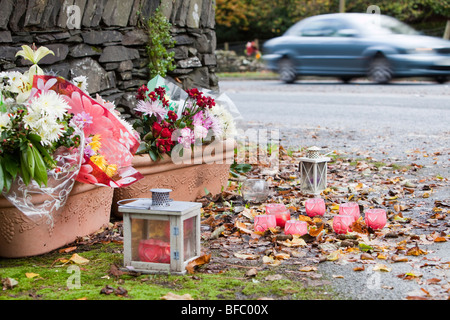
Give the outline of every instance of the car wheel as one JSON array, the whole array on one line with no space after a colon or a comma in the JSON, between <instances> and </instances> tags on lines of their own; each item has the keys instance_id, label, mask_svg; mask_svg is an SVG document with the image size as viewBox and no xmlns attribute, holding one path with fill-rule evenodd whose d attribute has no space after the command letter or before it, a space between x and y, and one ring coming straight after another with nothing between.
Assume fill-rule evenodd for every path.
<instances>
[{"instance_id":1,"label":"car wheel","mask_svg":"<svg viewBox=\"0 0 450 320\"><path fill-rule=\"evenodd\" d=\"M390 64L388 60L384 57L379 56L374 58L369 67L368 76L368 78L372 81L380 84L384 84L389 82L392 78L392 69Z\"/></svg>"},{"instance_id":2,"label":"car wheel","mask_svg":"<svg viewBox=\"0 0 450 320\"><path fill-rule=\"evenodd\" d=\"M297 76L293 62L289 59L287 58L283 58L279 63L279 74L280 80L286 83L294 83L297 78Z\"/></svg>"},{"instance_id":3,"label":"car wheel","mask_svg":"<svg viewBox=\"0 0 450 320\"><path fill-rule=\"evenodd\" d=\"M340 77L340 79L343 83L347 83L346 84L351 82L353 79L354 78L350 77L344 76L345 77Z\"/></svg>"},{"instance_id":4,"label":"car wheel","mask_svg":"<svg viewBox=\"0 0 450 320\"><path fill-rule=\"evenodd\" d=\"M435 78L435 81L440 84L443 84L447 82L448 80L449 82L449 77L445 76L439 76Z\"/></svg>"}]
</instances>

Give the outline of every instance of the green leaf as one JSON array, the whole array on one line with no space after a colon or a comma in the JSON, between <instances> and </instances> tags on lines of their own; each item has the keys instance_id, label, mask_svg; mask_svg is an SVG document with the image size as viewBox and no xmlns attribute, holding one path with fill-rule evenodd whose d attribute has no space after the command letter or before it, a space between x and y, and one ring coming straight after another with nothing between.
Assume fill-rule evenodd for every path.
<instances>
[{"instance_id":1,"label":"green leaf","mask_svg":"<svg viewBox=\"0 0 450 320\"><path fill-rule=\"evenodd\" d=\"M52 165L56 165L56 161L53 158L43 146L38 142L31 141L34 147L38 149L40 153L46 161Z\"/></svg>"},{"instance_id":2,"label":"green leaf","mask_svg":"<svg viewBox=\"0 0 450 320\"><path fill-rule=\"evenodd\" d=\"M251 164L232 164L230 168L239 173L245 173L251 170L252 168Z\"/></svg>"},{"instance_id":3,"label":"green leaf","mask_svg":"<svg viewBox=\"0 0 450 320\"><path fill-rule=\"evenodd\" d=\"M21 171L21 176L26 186L27 185L28 185L30 181L30 175L27 169L23 160L21 159L20 163Z\"/></svg>"},{"instance_id":4,"label":"green leaf","mask_svg":"<svg viewBox=\"0 0 450 320\"><path fill-rule=\"evenodd\" d=\"M32 143L35 142L40 143L41 141L41 137L38 135L31 133L27 135L27 137Z\"/></svg>"},{"instance_id":5,"label":"green leaf","mask_svg":"<svg viewBox=\"0 0 450 320\"><path fill-rule=\"evenodd\" d=\"M235 163L230 166L230 173L235 177L239 177L241 173L242 174L245 173L251 170L252 166L249 164L237 164Z\"/></svg>"},{"instance_id":6,"label":"green leaf","mask_svg":"<svg viewBox=\"0 0 450 320\"><path fill-rule=\"evenodd\" d=\"M156 154L153 150L149 150L149 155L152 160L155 161L159 158L158 157Z\"/></svg>"},{"instance_id":7,"label":"green leaf","mask_svg":"<svg viewBox=\"0 0 450 320\"><path fill-rule=\"evenodd\" d=\"M363 252L369 251L374 249L370 246L363 243L359 243L359 246L360 250L365 251Z\"/></svg>"},{"instance_id":8,"label":"green leaf","mask_svg":"<svg viewBox=\"0 0 450 320\"><path fill-rule=\"evenodd\" d=\"M43 183L46 187L48 181L47 168L40 153L39 153L38 149L33 147L32 149L34 158L35 160L35 178L37 182L41 185Z\"/></svg>"},{"instance_id":9,"label":"green leaf","mask_svg":"<svg viewBox=\"0 0 450 320\"><path fill-rule=\"evenodd\" d=\"M12 184L13 179L11 175L3 168L2 168L3 178L1 180L3 184L3 188L0 189L1 192L3 189L4 188L7 193L10 189ZM1 168L2 166L3 165L0 165Z\"/></svg>"},{"instance_id":10,"label":"green leaf","mask_svg":"<svg viewBox=\"0 0 450 320\"><path fill-rule=\"evenodd\" d=\"M4 185L4 180L3 165L3 161L1 161L2 160L4 159L2 159L0 160L0 192L3 191Z\"/></svg>"},{"instance_id":11,"label":"green leaf","mask_svg":"<svg viewBox=\"0 0 450 320\"><path fill-rule=\"evenodd\" d=\"M151 141L152 138L153 140L153 136L152 132L150 132L146 134L143 138L144 141Z\"/></svg>"},{"instance_id":12,"label":"green leaf","mask_svg":"<svg viewBox=\"0 0 450 320\"><path fill-rule=\"evenodd\" d=\"M4 170L9 173L12 177L14 179L15 179L19 170L19 164L15 158L10 155L5 155L2 162L4 167Z\"/></svg>"},{"instance_id":13,"label":"green leaf","mask_svg":"<svg viewBox=\"0 0 450 320\"><path fill-rule=\"evenodd\" d=\"M35 170L35 161L33 152L31 147L28 144L26 152L22 153L22 154L26 154L25 158L26 160L25 165L29 172L31 178L34 178Z\"/></svg>"}]
</instances>

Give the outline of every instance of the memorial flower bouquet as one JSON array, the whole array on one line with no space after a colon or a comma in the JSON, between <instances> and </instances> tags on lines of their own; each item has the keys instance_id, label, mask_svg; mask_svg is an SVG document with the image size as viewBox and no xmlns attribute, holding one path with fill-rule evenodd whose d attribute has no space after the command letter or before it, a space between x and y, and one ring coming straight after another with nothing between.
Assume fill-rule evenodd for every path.
<instances>
[{"instance_id":1,"label":"memorial flower bouquet","mask_svg":"<svg viewBox=\"0 0 450 320\"><path fill-rule=\"evenodd\" d=\"M165 154L171 155L174 150L190 149L194 146L209 143L214 139L219 140L234 137L236 131L234 119L232 115L220 100L195 88L185 91L161 77L157 76L146 85L141 86L136 94L137 104L134 110L138 117L132 126L139 132L142 141L139 153L148 153L154 162Z\"/></svg>"},{"instance_id":2,"label":"memorial flower bouquet","mask_svg":"<svg viewBox=\"0 0 450 320\"><path fill-rule=\"evenodd\" d=\"M126 186L140 179L143 176L131 167L131 160L139 145L139 139L130 125L119 117L112 104L98 97L94 100L84 90L86 84L79 82L72 83L60 77L46 75L38 65L39 60L53 52L44 47L35 47L23 46L17 54L32 63L31 67L23 73L15 71L0 73L0 189L5 197L23 212L27 214L48 214L62 207L76 180L81 182L114 187ZM44 195L48 199L38 208L31 204L32 195Z\"/></svg>"}]
</instances>

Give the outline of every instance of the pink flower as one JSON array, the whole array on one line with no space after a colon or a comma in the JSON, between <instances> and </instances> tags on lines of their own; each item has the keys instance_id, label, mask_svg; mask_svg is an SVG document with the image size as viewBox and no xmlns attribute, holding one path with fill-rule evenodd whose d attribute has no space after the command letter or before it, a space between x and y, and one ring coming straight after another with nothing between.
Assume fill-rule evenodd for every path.
<instances>
[{"instance_id":1,"label":"pink flower","mask_svg":"<svg viewBox=\"0 0 450 320\"><path fill-rule=\"evenodd\" d=\"M144 101L140 100L137 104L135 111L137 111L149 116L155 115L159 121L163 120L167 114L167 110L161 106L160 105L158 101Z\"/></svg>"},{"instance_id":2,"label":"pink flower","mask_svg":"<svg viewBox=\"0 0 450 320\"><path fill-rule=\"evenodd\" d=\"M201 125L195 125L194 128L194 135L195 139L203 139L207 137L208 133L208 129L205 127Z\"/></svg>"},{"instance_id":3,"label":"pink flower","mask_svg":"<svg viewBox=\"0 0 450 320\"><path fill-rule=\"evenodd\" d=\"M202 126L203 124L204 119L203 118L203 113L204 112L200 111L197 113L192 117L193 121L193 125L196 126Z\"/></svg>"},{"instance_id":4,"label":"pink flower","mask_svg":"<svg viewBox=\"0 0 450 320\"><path fill-rule=\"evenodd\" d=\"M191 129L187 127L186 127L182 129L181 128L180 135L178 138L178 143L182 144L184 148L190 148L191 145L195 140L193 133Z\"/></svg>"},{"instance_id":5,"label":"pink flower","mask_svg":"<svg viewBox=\"0 0 450 320\"><path fill-rule=\"evenodd\" d=\"M93 170L92 166L88 164L85 164L81 166L79 173L77 177L77 180L81 182L93 184L98 183L98 180L91 174L93 171Z\"/></svg>"},{"instance_id":6,"label":"pink flower","mask_svg":"<svg viewBox=\"0 0 450 320\"><path fill-rule=\"evenodd\" d=\"M82 112L75 115L72 119L72 123L81 128L82 128L86 125L92 124L93 122L93 118L90 114L85 112L86 111L82 111Z\"/></svg>"}]
</instances>

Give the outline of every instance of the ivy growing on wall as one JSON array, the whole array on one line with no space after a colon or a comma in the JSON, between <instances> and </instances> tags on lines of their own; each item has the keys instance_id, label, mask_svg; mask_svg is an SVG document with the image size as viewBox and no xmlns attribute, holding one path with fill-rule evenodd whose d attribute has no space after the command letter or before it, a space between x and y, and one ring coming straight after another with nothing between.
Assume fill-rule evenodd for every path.
<instances>
[{"instance_id":1,"label":"ivy growing on wall","mask_svg":"<svg viewBox=\"0 0 450 320\"><path fill-rule=\"evenodd\" d=\"M174 70L176 66L175 65L174 52L168 50L174 47L175 41L172 37L170 32L171 24L159 8L158 8L148 20L145 27L146 27L148 34L148 43L146 48L149 59L148 65L150 78L160 75L161 77L165 77L168 72Z\"/></svg>"}]
</instances>

